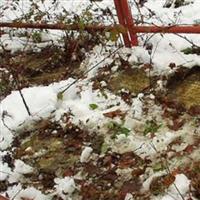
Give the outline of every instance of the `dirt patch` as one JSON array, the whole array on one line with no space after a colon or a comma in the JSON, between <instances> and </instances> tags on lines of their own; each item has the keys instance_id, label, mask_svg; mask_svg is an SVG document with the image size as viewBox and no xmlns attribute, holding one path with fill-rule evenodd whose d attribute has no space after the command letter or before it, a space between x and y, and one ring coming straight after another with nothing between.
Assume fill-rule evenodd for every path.
<instances>
[{"instance_id":1,"label":"dirt patch","mask_svg":"<svg viewBox=\"0 0 200 200\"><path fill-rule=\"evenodd\" d=\"M198 65L190 70L184 70L184 72L180 73L180 72L176 74L168 81L168 86L167 84L168 91L167 98L173 100L171 101L176 101L183 105L187 110L190 110L196 108L196 110L198 110L200 106L200 68Z\"/></svg>"},{"instance_id":2,"label":"dirt patch","mask_svg":"<svg viewBox=\"0 0 200 200\"><path fill-rule=\"evenodd\" d=\"M106 88L108 89L115 94L120 95L124 100L124 97L129 97L134 96L141 92L143 92L148 89L150 88L150 79L147 75L145 71L143 69L135 68L131 68L131 66L129 66L124 69L124 67L120 66L117 70L113 72L112 69L112 63L111 66L107 66L100 70L97 76L93 81L93 88L102 90L100 89Z\"/></svg>"},{"instance_id":3,"label":"dirt patch","mask_svg":"<svg viewBox=\"0 0 200 200\"><path fill-rule=\"evenodd\" d=\"M136 68L134 69L128 69L124 71L120 71L113 75L109 81L108 82L109 87L112 92L116 93L121 90L123 89L127 90L132 93L137 94L143 91L149 87L150 86L150 82L149 79L144 71L140 69L136 69Z\"/></svg>"},{"instance_id":4,"label":"dirt patch","mask_svg":"<svg viewBox=\"0 0 200 200\"><path fill-rule=\"evenodd\" d=\"M65 176L67 171L79 164L79 161L83 145L86 142L92 141L91 137L93 137L88 131L81 129L77 126L71 124L65 128L62 128L59 123L48 120L42 120L35 125L34 130L26 131L21 133L19 137L15 139L21 145L16 145L16 149L14 155L14 159L22 159L26 163L35 168L34 172L29 178L34 186L39 184L41 188L42 187L44 191L55 184L53 180L56 176ZM47 178L46 182L41 181L40 180L38 184L38 176L40 175Z\"/></svg>"},{"instance_id":5,"label":"dirt patch","mask_svg":"<svg viewBox=\"0 0 200 200\"><path fill-rule=\"evenodd\" d=\"M75 178L75 183L81 187L74 193L86 200L105 200L103 199L111 200L114 198L120 200L124 199L127 193L130 192L136 196L139 200L144 199L144 194L140 193L141 183L137 176L145 173L146 164L140 157L131 152L120 154L113 152L108 152L103 155L101 151L104 140L103 136L90 132L72 124L68 124L66 120L67 127L63 128L56 122L51 122L51 120L41 120L34 125L34 130L26 131L22 132L18 138L15 139L19 141L14 154L14 159L20 159L34 168L34 173L26 175L23 184L33 186L46 193L54 188L54 178L57 177L73 176L79 173L83 177L80 179ZM80 156L85 143L92 147L94 156L86 163L80 163Z\"/></svg>"},{"instance_id":6,"label":"dirt patch","mask_svg":"<svg viewBox=\"0 0 200 200\"><path fill-rule=\"evenodd\" d=\"M7 51L0 53L0 90L2 98L6 96L13 90L21 88L29 87L37 85L47 85L53 82L57 82L71 77L75 78L80 77L83 72L79 69L81 63L85 58L85 53L90 51L95 45L99 44L100 40L99 36L95 36L91 38L89 35L81 36L66 38L63 41L63 47L53 45L42 48L39 52L31 51L16 52L12 55L11 52Z\"/></svg>"}]
</instances>

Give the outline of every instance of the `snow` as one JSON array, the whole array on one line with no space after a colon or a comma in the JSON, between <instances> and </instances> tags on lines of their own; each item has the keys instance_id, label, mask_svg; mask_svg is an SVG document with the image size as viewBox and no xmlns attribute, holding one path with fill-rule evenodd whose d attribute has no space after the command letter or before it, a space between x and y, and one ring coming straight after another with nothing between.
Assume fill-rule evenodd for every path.
<instances>
[{"instance_id":1,"label":"snow","mask_svg":"<svg viewBox=\"0 0 200 200\"><path fill-rule=\"evenodd\" d=\"M175 178L175 180L173 184L168 188L168 192L167 192L168 194L166 196L162 197L162 200L169 200L174 199L179 200L183 200L184 196L185 198L188 191L189 191L190 181L184 174L177 174Z\"/></svg>"},{"instance_id":2,"label":"snow","mask_svg":"<svg viewBox=\"0 0 200 200\"><path fill-rule=\"evenodd\" d=\"M88 162L90 156L93 150L91 147L85 147L82 152L81 154L80 161L82 163Z\"/></svg>"},{"instance_id":3,"label":"snow","mask_svg":"<svg viewBox=\"0 0 200 200\"><path fill-rule=\"evenodd\" d=\"M25 199L43 200L50 200L51 198L43 194L42 193L42 192L38 190L33 187L29 187L31 188L24 189L20 191L17 192L19 192L15 197L14 196L15 200L21 200L22 198Z\"/></svg>"},{"instance_id":4,"label":"snow","mask_svg":"<svg viewBox=\"0 0 200 200\"><path fill-rule=\"evenodd\" d=\"M137 119L141 119L143 110L142 109L143 104L142 101L143 94L142 93L137 95L139 96L133 100L133 104L132 108L133 112L133 116Z\"/></svg>"},{"instance_id":5,"label":"snow","mask_svg":"<svg viewBox=\"0 0 200 200\"><path fill-rule=\"evenodd\" d=\"M27 174L32 172L33 170L34 169L23 162L24 161L19 160L15 160L14 166L15 164L15 170L14 168L15 172L23 174Z\"/></svg>"},{"instance_id":6,"label":"snow","mask_svg":"<svg viewBox=\"0 0 200 200\"><path fill-rule=\"evenodd\" d=\"M148 44L149 43L153 44L152 55L152 62L154 66L153 72L157 74L165 74L169 73L169 64L172 62L178 65L183 65L187 67L191 67L195 65L200 64L200 60L199 56L193 54L187 55L179 51L191 46L191 44L183 38L173 34L156 34L148 40ZM165 25L184 24L184 25L197 23L195 22L199 20L198 10L200 5L200 1L196 0L189 4L176 9L172 7L167 9L163 7L165 1L161 0L161 1L147 0L149 1L144 6L140 8L140 12L144 15L144 23L148 22L148 24ZM52 6L52 1L46 0L44 4L39 2L39 8L44 11L48 9L51 13L52 19L50 20L54 21L54 16L62 11L64 7L66 11L72 12L79 14L90 4L90 0L84 0L84 2L79 0L73 1L74 0L69 0L68 3L64 3L64 1L59 1L56 5ZM142 47L144 41L140 40L141 47L136 47L131 50L130 62L141 62L148 63L150 59L150 56L145 48ZM5 21L10 21L22 15L21 8L24 12L28 11L30 5L29 1L25 6L22 2L24 1L19 1L19 5L17 10L8 9L4 12L5 14L2 19ZM9 38L8 35L3 35L1 40L4 44L8 44L6 48L12 50L12 52L22 49L26 41L17 37ZM89 66L93 64L97 63L100 58L104 59L104 49L97 47L98 51L94 49L93 54L90 54L90 58L86 65ZM43 33L44 41L48 39L55 41L62 35L62 31L53 30L47 34ZM113 2L108 0L104 0L93 5L94 9L99 7L104 8L108 7L113 9ZM200 40L197 34L181 34L182 37L186 37L192 42L197 45L200 45ZM12 1L3 0L2 5L9 6L12 4ZM135 16L138 16L138 10L133 6L132 8ZM95 69L90 72L88 77L92 77L97 69ZM149 10L156 13L156 15L149 17L147 17L151 14ZM147 34L144 37L148 38L152 34ZM110 20L105 20L105 23L110 23ZM131 5L134 5L134 1L130 1ZM42 44L43 45L47 45L49 42ZM33 48L34 45L32 45L28 48ZM105 62L112 62L112 58L110 61ZM125 52L124 48L122 52ZM9 19L6 17L9 16Z\"/></svg>"},{"instance_id":7,"label":"snow","mask_svg":"<svg viewBox=\"0 0 200 200\"><path fill-rule=\"evenodd\" d=\"M29 117L20 95L18 91L14 91L1 102L0 118L1 122L1 132L2 130L1 138L2 142L0 144L0 149L5 149L9 146L12 141L13 137L13 133L9 130L7 128L8 126L10 130L15 129L21 124L27 120L31 118L36 120L38 116L43 117L48 116L51 111L55 109L55 105L57 98L56 94L53 90L52 87L35 87L31 88L26 88L22 90L23 95L29 108L32 115L33 116ZM6 111L11 117L6 116L3 120L2 119L3 113ZM4 126L2 120L6 122L5 123L7 127Z\"/></svg>"},{"instance_id":8,"label":"snow","mask_svg":"<svg viewBox=\"0 0 200 200\"><path fill-rule=\"evenodd\" d=\"M74 180L72 177L66 177L62 179L58 178L55 178L54 181L56 184L55 186L56 192L60 198L61 197L64 200L68 200L70 199L70 195L75 191L76 187Z\"/></svg>"},{"instance_id":9,"label":"snow","mask_svg":"<svg viewBox=\"0 0 200 200\"><path fill-rule=\"evenodd\" d=\"M134 198L132 194L131 193L127 193L124 200L134 200Z\"/></svg>"},{"instance_id":10,"label":"snow","mask_svg":"<svg viewBox=\"0 0 200 200\"><path fill-rule=\"evenodd\" d=\"M11 199L17 200L26 199L43 200L50 200L51 198L52 197L42 194L42 192L38 190L33 187L28 187L30 188L24 189L22 188L21 184L17 184L17 185L10 186L7 191L6 193L10 198ZM5 194L2 195L6 196Z\"/></svg>"},{"instance_id":11,"label":"snow","mask_svg":"<svg viewBox=\"0 0 200 200\"><path fill-rule=\"evenodd\" d=\"M29 174L29 173L33 172L33 168L30 166L24 163L23 161L19 160L15 160L14 165L14 169L9 175L8 179L9 183L14 183L18 182L18 181L23 179L23 175L25 174Z\"/></svg>"},{"instance_id":12,"label":"snow","mask_svg":"<svg viewBox=\"0 0 200 200\"><path fill-rule=\"evenodd\" d=\"M0 162L0 167L1 165L0 172L0 181L3 181L7 179L11 173L11 169L9 167L7 163L4 163Z\"/></svg>"},{"instance_id":13,"label":"snow","mask_svg":"<svg viewBox=\"0 0 200 200\"><path fill-rule=\"evenodd\" d=\"M11 199L19 200L23 198L38 200L47 200L52 198L43 194L38 190L32 187L23 190L20 181L23 181L23 174L31 173L34 169L26 164L21 160L15 160L14 165L14 170L10 168L7 163L3 162L2 158L11 146L12 141L17 134L19 129L28 124L29 125L41 118L46 118L53 115L55 120L59 121L64 113L70 112L73 114L70 120L75 124L81 123L92 131L96 129L97 125L103 129L99 131L104 133L106 124L110 121L102 114L119 109L123 111L127 111L123 126L131 130L128 136L122 134L117 135L116 139L112 141L105 141L111 147L113 152L122 153L132 151L143 159L147 157L154 158L159 153L165 151L168 145L179 137L190 132L191 128L186 129L175 132L167 130L165 126L152 138L145 137L139 134L135 130L138 126L140 129L144 122L145 116L143 112L143 105L144 94L142 93L133 99L132 106L128 106L121 98L105 90L107 97L106 99L99 90L93 91L90 80L95 76L99 69L115 61L115 65L112 69L113 74L117 69L120 64L119 59L119 55L132 64L139 63L149 63L152 58L153 69L151 73L160 75L164 75L173 72L169 67L170 62L177 65L183 65L190 68L195 65L200 65L200 56L194 54L186 55L180 51L192 45L182 37L186 37L197 45L200 45L200 39L199 35L191 35L181 34L182 38L173 34L156 34L147 41L153 45L152 55L145 49L144 42L151 34L146 34L143 41L140 37L140 46L131 49L121 48L116 55L106 58L110 53L116 50L111 42L105 47L102 45L96 45L92 51L86 54L86 58L81 64L81 70L86 71L98 64L100 64L90 71L85 79L80 80L63 93L63 97L59 100L57 94L76 80L73 78L46 86L40 86L21 89L31 113L29 117L18 91L14 91L0 102L0 151L0 181L8 180L9 183L19 183L19 184L9 187L6 192ZM145 21L159 25L172 25L176 23L183 24L192 24L199 20L199 16L200 0L194 0L192 3L179 8L173 8L167 9L163 7L165 1L148 0L144 7L139 8L142 13L145 14ZM59 1L59 4L51 8L52 5L50 0L46 0L44 4L39 5L41 10L50 10L52 13L52 23L54 20L54 15L62 10L63 6L68 11L74 12L79 15L90 4L90 0L77 0ZM180 193L186 198L189 190L190 180L183 174L177 174L174 182L163 196L159 196L159 200L183 200ZM70 200L77 187L73 177L65 177L63 178L55 178L55 193L64 200ZM7 34L1 36L1 42L8 45L5 48L13 53L24 48L26 42L26 38L15 36L12 38ZM23 11L27 12L30 6L30 2L26 0L26 5L20 0L18 10L13 11L9 8L1 20L7 21L11 21L22 14L19 7L23 7ZM48 39L55 41L63 35L62 31L51 31L47 34L43 33L42 36L44 43L35 45L39 47L48 45ZM89 160L93 151L91 147L85 145L80 156L80 163L87 163ZM147 191L153 178L166 174L165 170L151 175L143 182L143 190ZM106 0L98 3L101 8L113 7L113 2L110 0ZM152 114L159 118L158 112L160 108L152 106ZM13 1L2 0L1 4L5 6L10 6ZM134 200L133 194L127 193L124 200ZM146 8L150 8L157 15L148 18L149 10ZM187 144L177 147L173 147L178 151L183 150ZM94 110L90 109L90 104L95 104L99 107ZM163 82L158 80L159 89L163 89ZM133 12L136 16L139 12L133 7ZM32 49L35 44L31 43L28 48ZM120 123L123 121L118 118L113 119ZM106 87L106 82L101 81L101 85ZM150 95L151 100L155 98L151 93Z\"/></svg>"}]
</instances>

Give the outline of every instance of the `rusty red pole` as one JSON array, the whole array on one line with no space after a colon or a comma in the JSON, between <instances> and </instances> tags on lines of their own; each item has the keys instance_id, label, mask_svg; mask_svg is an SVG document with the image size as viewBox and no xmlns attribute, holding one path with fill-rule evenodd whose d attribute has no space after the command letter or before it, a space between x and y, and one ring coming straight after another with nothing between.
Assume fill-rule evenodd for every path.
<instances>
[{"instance_id":1,"label":"rusty red pole","mask_svg":"<svg viewBox=\"0 0 200 200\"><path fill-rule=\"evenodd\" d=\"M138 44L138 39L136 33L132 27L134 27L134 22L131 11L130 7L127 0L120 0L122 9L123 10L123 14L125 18L127 27L128 27L129 35L130 33L131 45L133 46L137 46Z\"/></svg>"},{"instance_id":2,"label":"rusty red pole","mask_svg":"<svg viewBox=\"0 0 200 200\"><path fill-rule=\"evenodd\" d=\"M200 34L200 25L188 26L180 26L176 25L172 26L135 26L135 25L130 28L135 33L163 33L163 34L167 33L182 34L180 33L193 34ZM43 29L62 30L74 30L79 31L81 27L77 24L56 24L36 23L31 23L13 22L0 22L0 28L11 28L38 29ZM106 26L102 25L85 25L84 30L89 32L92 31L100 31L98 32L106 31L110 31L116 29L116 27L120 25L119 24L113 25L115 26L110 25Z\"/></svg>"},{"instance_id":3,"label":"rusty red pole","mask_svg":"<svg viewBox=\"0 0 200 200\"><path fill-rule=\"evenodd\" d=\"M134 23L131 11L127 0L114 0L115 5L118 17L119 23L123 26L127 28L128 32L124 34L123 35L124 43L126 47L136 46L138 45L138 41L136 33L132 28L134 25Z\"/></svg>"},{"instance_id":4,"label":"rusty red pole","mask_svg":"<svg viewBox=\"0 0 200 200\"><path fill-rule=\"evenodd\" d=\"M117 12L119 23L124 27L126 27L126 23L123 10L122 9L122 8L120 0L114 0L115 7ZM125 46L127 47L131 47L131 43L129 37L128 32L122 34Z\"/></svg>"},{"instance_id":5,"label":"rusty red pole","mask_svg":"<svg viewBox=\"0 0 200 200\"><path fill-rule=\"evenodd\" d=\"M176 25L172 26L133 26L132 29L137 33L174 33L174 34L178 33L181 34L179 33L194 34L200 34L200 25L188 26L181 26Z\"/></svg>"}]
</instances>

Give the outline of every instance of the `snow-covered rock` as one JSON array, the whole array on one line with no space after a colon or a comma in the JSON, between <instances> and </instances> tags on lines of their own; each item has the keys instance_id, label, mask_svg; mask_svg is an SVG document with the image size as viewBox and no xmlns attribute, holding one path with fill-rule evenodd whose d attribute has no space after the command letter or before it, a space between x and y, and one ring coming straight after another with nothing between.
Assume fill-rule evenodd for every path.
<instances>
[{"instance_id":1,"label":"snow-covered rock","mask_svg":"<svg viewBox=\"0 0 200 200\"><path fill-rule=\"evenodd\" d=\"M80 161L82 163L87 162L88 161L91 154L93 150L91 147L85 147L81 154Z\"/></svg>"},{"instance_id":2,"label":"snow-covered rock","mask_svg":"<svg viewBox=\"0 0 200 200\"><path fill-rule=\"evenodd\" d=\"M74 179L71 177L66 177L62 179L58 178L55 178L54 181L56 183L55 187L57 195L61 197L63 200L67 200L70 195L75 191L76 187Z\"/></svg>"}]
</instances>

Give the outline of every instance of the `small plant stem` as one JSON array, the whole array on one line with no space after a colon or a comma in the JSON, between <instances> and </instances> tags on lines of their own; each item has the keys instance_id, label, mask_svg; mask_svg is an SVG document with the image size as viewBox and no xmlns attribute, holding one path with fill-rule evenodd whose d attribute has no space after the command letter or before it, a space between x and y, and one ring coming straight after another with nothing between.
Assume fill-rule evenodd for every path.
<instances>
[{"instance_id":1,"label":"small plant stem","mask_svg":"<svg viewBox=\"0 0 200 200\"><path fill-rule=\"evenodd\" d=\"M19 92L25 107L27 112L30 117L31 115L31 113L29 108L23 95L21 89L18 89Z\"/></svg>"},{"instance_id":2,"label":"small plant stem","mask_svg":"<svg viewBox=\"0 0 200 200\"><path fill-rule=\"evenodd\" d=\"M123 47L121 46L119 47L115 50L112 52L107 56L99 62L83 73L83 76L90 72L91 71L102 63L108 58L112 55L113 55ZM77 79L75 80L64 89L59 93L63 94L65 92L76 83L81 79Z\"/></svg>"}]
</instances>

